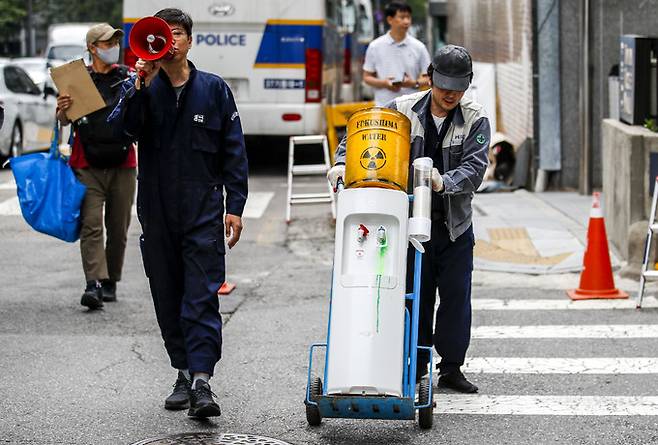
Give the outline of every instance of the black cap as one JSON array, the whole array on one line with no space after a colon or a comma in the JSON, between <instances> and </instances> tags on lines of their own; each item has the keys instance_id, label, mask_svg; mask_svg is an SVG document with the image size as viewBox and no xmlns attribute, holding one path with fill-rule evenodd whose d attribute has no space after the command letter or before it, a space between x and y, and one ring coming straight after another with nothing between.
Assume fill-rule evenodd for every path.
<instances>
[{"instance_id":1,"label":"black cap","mask_svg":"<svg viewBox=\"0 0 658 445\"><path fill-rule=\"evenodd\" d=\"M454 45L446 45L436 51L432 61L433 71L432 79L433 85L446 90L461 91L465 91L468 87L472 78L472 60L470 55L465 48Z\"/></svg>"}]
</instances>

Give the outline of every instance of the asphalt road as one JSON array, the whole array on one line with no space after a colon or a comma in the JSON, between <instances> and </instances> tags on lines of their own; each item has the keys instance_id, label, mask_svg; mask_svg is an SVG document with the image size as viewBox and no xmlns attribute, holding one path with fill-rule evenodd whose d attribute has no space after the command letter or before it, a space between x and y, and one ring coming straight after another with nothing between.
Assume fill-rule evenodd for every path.
<instances>
[{"instance_id":1,"label":"asphalt road","mask_svg":"<svg viewBox=\"0 0 658 445\"><path fill-rule=\"evenodd\" d=\"M221 302L225 321L223 357L211 383L223 409L220 419L196 422L181 412L166 412L161 406L174 381L159 334L137 244L140 231L135 218L130 229L124 277L118 288L119 301L91 314L78 304L83 284L78 245L61 242L31 231L20 216L12 215L7 202L15 196L8 171L0 171L0 377L0 444L131 444L150 437L189 432L241 433L272 437L293 444L645 444L658 443L658 387L655 367L658 309L596 309L474 310L474 329L498 327L501 335L485 334L472 340L469 356L473 363L483 359L496 369L473 367L469 375L480 388L480 395L460 396L442 390L438 395L433 430L422 432L414 422L325 420L320 428L307 427L303 406L309 344L325 340L334 228L328 206L294 209L294 222L285 225L285 150L278 147L265 156L252 154L251 195L256 203L245 220L243 240L227 255L228 278L239 287ZM553 301L566 299L561 280L475 272L473 299ZM588 338L565 338L558 333L574 326L625 325L626 333ZM524 338L514 338L509 328L516 326L557 326L548 337L526 332ZM587 368L601 359L623 358L598 369ZM630 338L637 325L644 326L644 338ZM633 365L633 369L620 370L625 363ZM271 149L267 142L255 149Z\"/></svg>"}]
</instances>

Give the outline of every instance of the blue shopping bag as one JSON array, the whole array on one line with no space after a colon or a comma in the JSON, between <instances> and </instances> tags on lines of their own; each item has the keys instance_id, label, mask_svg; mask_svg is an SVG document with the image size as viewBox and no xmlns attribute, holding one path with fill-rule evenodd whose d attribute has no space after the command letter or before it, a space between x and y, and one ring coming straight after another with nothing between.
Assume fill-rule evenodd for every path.
<instances>
[{"instance_id":1,"label":"blue shopping bag","mask_svg":"<svg viewBox=\"0 0 658 445\"><path fill-rule=\"evenodd\" d=\"M49 153L35 153L13 158L9 161L17 186L17 192L22 214L27 223L38 232L47 234L68 242L74 242L79 238L80 228L80 208L87 188L78 181L66 160L59 152L59 127L56 121Z\"/></svg>"}]
</instances>

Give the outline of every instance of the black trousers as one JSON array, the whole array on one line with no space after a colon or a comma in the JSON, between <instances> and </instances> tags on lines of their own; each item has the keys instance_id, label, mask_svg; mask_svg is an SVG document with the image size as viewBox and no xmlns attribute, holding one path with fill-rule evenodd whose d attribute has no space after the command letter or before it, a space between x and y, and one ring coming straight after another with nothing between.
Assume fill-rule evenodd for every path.
<instances>
[{"instance_id":1,"label":"black trousers","mask_svg":"<svg viewBox=\"0 0 658 445\"><path fill-rule=\"evenodd\" d=\"M143 230L140 242L145 272L148 277L158 323L172 367L213 375L215 365L221 359L222 337L222 323L217 292L225 278L225 259L222 193L220 188L191 183L202 190L197 193L188 193L185 200L174 202L160 189L143 182L138 197L138 214Z\"/></svg>"},{"instance_id":2,"label":"black trousers","mask_svg":"<svg viewBox=\"0 0 658 445\"><path fill-rule=\"evenodd\" d=\"M471 284L472 280L474 236L472 226L452 243L445 223L433 221L431 240L424 244L425 250L422 262L419 319L419 344L425 346L434 346L441 358L439 368L441 373L451 372L462 366L470 341L471 317ZM430 355L425 351L418 351L417 378L426 374ZM435 315L437 289L439 297L439 305ZM408 264L413 264L413 256L411 251ZM408 280L408 291L412 289L412 280Z\"/></svg>"},{"instance_id":3,"label":"black trousers","mask_svg":"<svg viewBox=\"0 0 658 445\"><path fill-rule=\"evenodd\" d=\"M178 369L188 369L191 373L202 372L213 375L215 365L221 357L222 335L222 321L219 310L219 301L217 292L224 279L224 262L223 239L219 238L218 229L201 230L196 233L183 235L172 233L165 235L165 231L154 230L152 225L150 231L143 234L140 240L145 270L148 277L158 323L172 367Z\"/></svg>"}]
</instances>

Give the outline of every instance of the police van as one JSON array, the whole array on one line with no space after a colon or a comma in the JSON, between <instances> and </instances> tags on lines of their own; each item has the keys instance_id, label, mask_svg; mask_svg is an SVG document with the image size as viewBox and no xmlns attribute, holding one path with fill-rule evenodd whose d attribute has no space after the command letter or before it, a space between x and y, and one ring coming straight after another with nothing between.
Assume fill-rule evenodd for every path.
<instances>
[{"instance_id":1,"label":"police van","mask_svg":"<svg viewBox=\"0 0 658 445\"><path fill-rule=\"evenodd\" d=\"M197 0L192 2L179 0L123 0L124 28L126 40L124 59L126 64L133 65L136 60L126 41L134 22L167 7L179 8L191 15L194 22L192 47L189 57L199 69L220 75L230 86L235 96L245 135L290 135L317 134L324 131L324 105L360 99L358 87L345 88L344 84L360 84L360 69L352 70L353 63L345 63L345 57L352 58L345 41L346 28L343 23L358 3L351 0Z\"/></svg>"}]
</instances>

